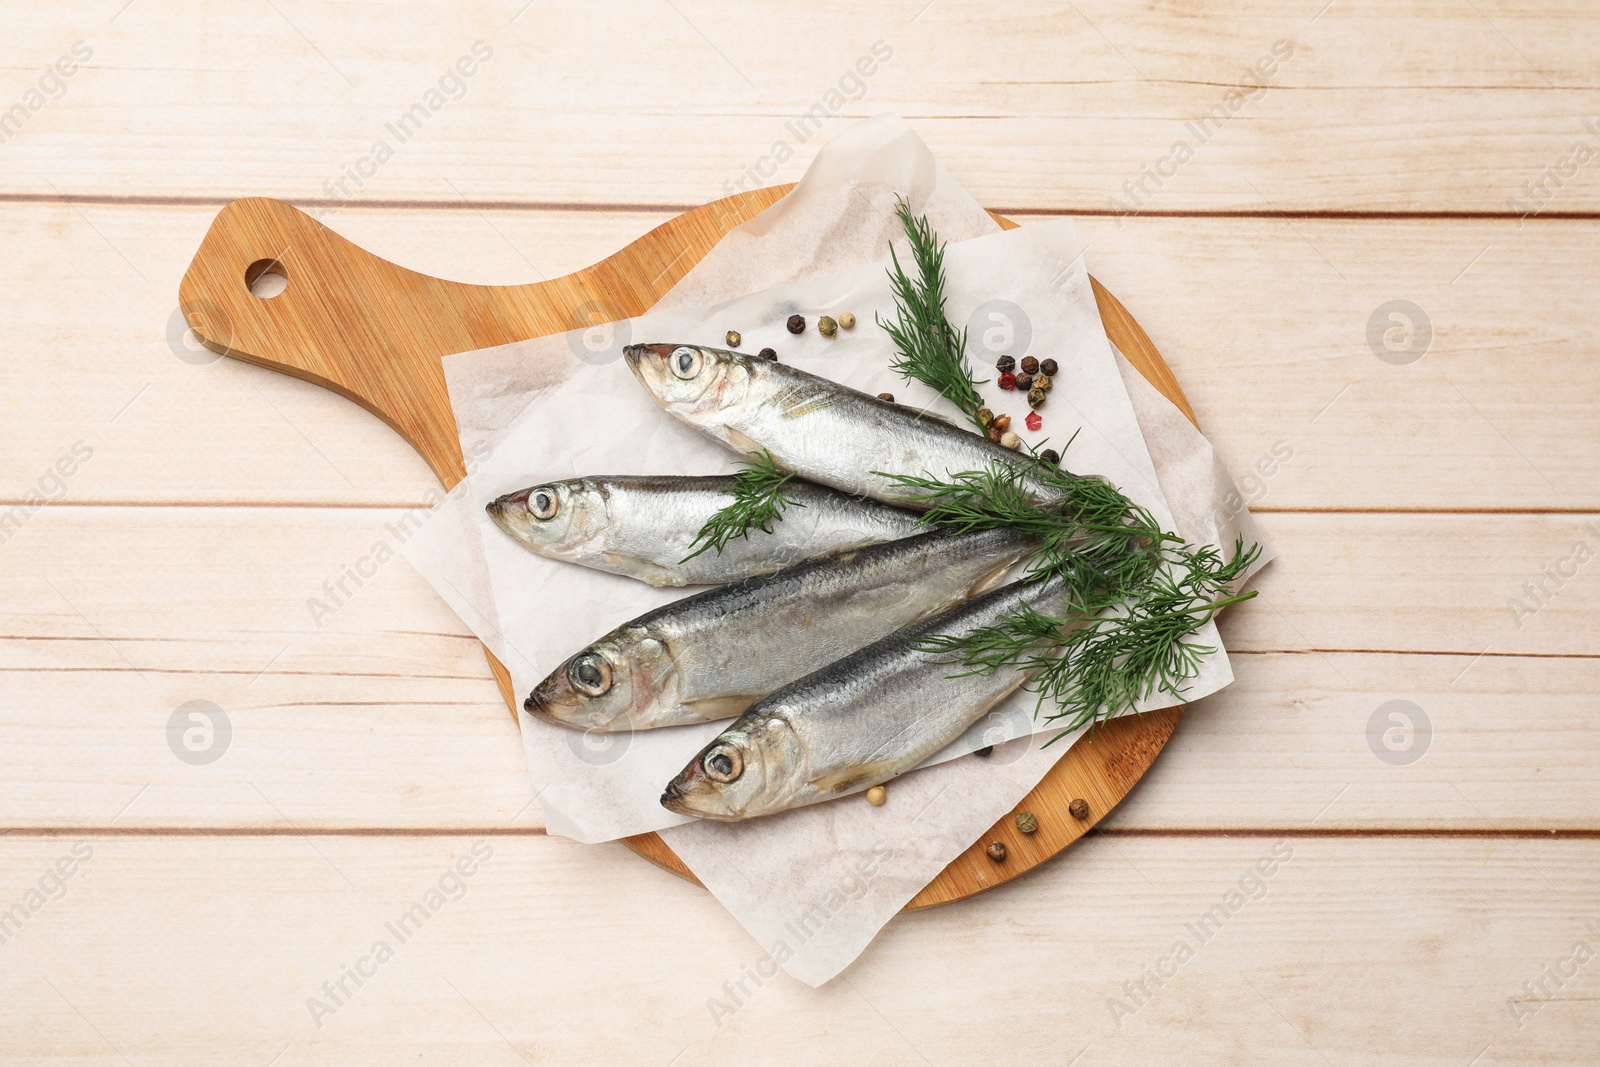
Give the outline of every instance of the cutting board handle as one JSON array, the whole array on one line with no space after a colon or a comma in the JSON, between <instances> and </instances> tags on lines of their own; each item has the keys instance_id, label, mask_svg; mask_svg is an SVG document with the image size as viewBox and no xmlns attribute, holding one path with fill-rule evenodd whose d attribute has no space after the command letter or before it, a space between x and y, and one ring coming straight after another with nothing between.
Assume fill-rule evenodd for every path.
<instances>
[{"instance_id":1,"label":"cutting board handle","mask_svg":"<svg viewBox=\"0 0 1600 1067\"><path fill-rule=\"evenodd\" d=\"M779 186L704 205L666 222L607 259L561 278L512 286L481 286L445 280L410 271L361 249L294 206L265 197L231 202L216 216L180 285L179 304L193 332L212 350L307 380L347 397L385 421L422 455L448 489L466 474L439 358L645 313L699 260L682 254L685 247L709 247L726 232L778 200L792 186ZM251 286L269 273L287 281L274 296L258 296Z\"/></svg>"}]
</instances>

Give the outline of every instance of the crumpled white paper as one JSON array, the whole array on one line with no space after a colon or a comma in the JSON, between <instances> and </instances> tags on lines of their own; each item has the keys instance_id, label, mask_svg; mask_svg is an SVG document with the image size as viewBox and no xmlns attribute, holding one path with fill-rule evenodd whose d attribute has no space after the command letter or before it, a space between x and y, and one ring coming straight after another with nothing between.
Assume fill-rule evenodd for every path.
<instances>
[{"instance_id":1,"label":"crumpled white paper","mask_svg":"<svg viewBox=\"0 0 1600 1067\"><path fill-rule=\"evenodd\" d=\"M1213 450L1185 418L1112 350L1102 331L1074 229L1068 221L1032 225L1003 235L900 119L884 116L856 125L821 152L799 189L735 230L653 312L614 328L537 339L444 360L465 455L478 459L463 502L465 512L428 525L406 545L407 554L511 669L517 693L616 624L681 594L548 560L517 547L487 520L482 504L500 494L538 481L584 473L706 473L731 469L728 455L660 411L618 358L631 340L720 344L728 328L744 334L743 349L771 345L784 360L871 392L894 391L901 402L954 412L926 389L886 370L890 347L872 313L892 307L881 260L900 223L892 215L896 192L950 241L948 308L956 324L968 323L975 366L992 366L992 353L1052 355L1061 365L1042 431L1031 436L1022 395L985 388L995 410L1013 414L1025 438L1049 437L1057 447L1082 427L1063 462L1079 473L1102 473L1192 542L1260 540ZM587 734L522 717L524 743L550 831L593 841L655 829L788 972L819 985L849 963L899 908L1034 786L1066 748L1038 749L1050 731L997 748L989 759L948 762L897 779L882 809L847 800L735 825L688 822L657 803L662 786L720 729L719 723L628 735ZM1040 729L1031 715L1032 697L1018 695L935 761ZM793 338L781 324L797 310L814 325L817 315L853 309L861 322L830 342L814 331ZM1210 693L1232 678L1219 650L1185 694L1187 700ZM701 307L690 306L747 289L754 278L783 288ZM1221 646L1209 626L1198 639Z\"/></svg>"}]
</instances>

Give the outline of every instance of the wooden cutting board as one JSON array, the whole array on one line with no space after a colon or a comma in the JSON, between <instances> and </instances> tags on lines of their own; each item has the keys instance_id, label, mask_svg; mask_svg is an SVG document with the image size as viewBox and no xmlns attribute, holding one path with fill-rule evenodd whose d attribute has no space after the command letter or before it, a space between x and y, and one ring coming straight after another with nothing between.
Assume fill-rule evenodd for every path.
<instances>
[{"instance_id":1,"label":"wooden cutting board","mask_svg":"<svg viewBox=\"0 0 1600 1067\"><path fill-rule=\"evenodd\" d=\"M596 265L551 281L513 286L480 286L447 281L413 272L363 251L289 204L265 198L240 199L219 212L180 285L180 305L194 333L215 351L310 381L348 397L385 421L418 451L449 489L466 475L440 361L446 355L585 327L646 312L727 232L783 197L793 186L784 185L737 195L690 211L669 221ZM1056 854L1094 826L1138 781L1171 736L1183 708L1118 718L1077 741L1016 810L1035 814L1038 832L1022 835L1010 812L906 905L910 911L958 900L1010 880ZM1139 371L1193 420L1192 412L1176 380L1142 329L1113 295L1091 280L1108 335ZM625 844L649 860L692 881L693 876L656 833L625 839ZM490 655L490 667L514 715L519 705L506 669ZM252 285L264 274L280 274L288 283L273 297L254 296ZM985 849L998 840L1009 850L1004 862L991 861ZM1087 802L1088 817L1076 820L1068 809L1074 798ZM1006 229L1016 224L995 215Z\"/></svg>"}]
</instances>

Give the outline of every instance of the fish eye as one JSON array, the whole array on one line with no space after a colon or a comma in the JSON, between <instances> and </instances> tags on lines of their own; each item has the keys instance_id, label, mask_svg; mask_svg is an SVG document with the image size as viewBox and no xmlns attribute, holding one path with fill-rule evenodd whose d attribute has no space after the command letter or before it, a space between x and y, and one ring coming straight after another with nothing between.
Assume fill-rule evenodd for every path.
<instances>
[{"instance_id":1,"label":"fish eye","mask_svg":"<svg viewBox=\"0 0 1600 1067\"><path fill-rule=\"evenodd\" d=\"M670 362L673 373L680 379L689 380L694 378L699 374L702 364L702 356L697 350L687 347L679 347L671 355Z\"/></svg>"},{"instance_id":2,"label":"fish eye","mask_svg":"<svg viewBox=\"0 0 1600 1067\"><path fill-rule=\"evenodd\" d=\"M528 510L533 517L540 520L547 520L553 518L559 510L559 499L552 489L548 487L539 487L530 492L528 500Z\"/></svg>"},{"instance_id":3,"label":"fish eye","mask_svg":"<svg viewBox=\"0 0 1600 1067\"><path fill-rule=\"evenodd\" d=\"M608 692L612 684L612 673L610 663L600 654L589 652L576 657L568 668L568 679L577 691L586 695L598 697Z\"/></svg>"},{"instance_id":4,"label":"fish eye","mask_svg":"<svg viewBox=\"0 0 1600 1067\"><path fill-rule=\"evenodd\" d=\"M738 748L727 744L720 744L709 750L705 755L702 762L707 777L716 782L723 783L734 781L743 773L743 756Z\"/></svg>"}]
</instances>

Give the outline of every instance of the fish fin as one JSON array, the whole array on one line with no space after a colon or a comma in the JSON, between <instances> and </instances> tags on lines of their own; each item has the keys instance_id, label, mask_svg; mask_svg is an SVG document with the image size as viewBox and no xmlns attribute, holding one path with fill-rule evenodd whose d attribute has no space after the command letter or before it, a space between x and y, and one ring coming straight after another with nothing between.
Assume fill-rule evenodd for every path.
<instances>
[{"instance_id":1,"label":"fish fin","mask_svg":"<svg viewBox=\"0 0 1600 1067\"><path fill-rule=\"evenodd\" d=\"M996 568L978 578L968 590L968 596L972 597L999 587L1004 581L1012 566L1017 562L1017 558L1006 558Z\"/></svg>"},{"instance_id":2,"label":"fish fin","mask_svg":"<svg viewBox=\"0 0 1600 1067\"><path fill-rule=\"evenodd\" d=\"M840 400L844 394L837 391L795 387L787 390L778 396L775 401L775 406L780 417L787 418L798 418L829 407Z\"/></svg>"},{"instance_id":3,"label":"fish fin","mask_svg":"<svg viewBox=\"0 0 1600 1067\"><path fill-rule=\"evenodd\" d=\"M684 575L680 570L672 569L632 555L613 551L603 552L603 558L609 566L618 572L656 587L678 587L688 584Z\"/></svg>"},{"instance_id":4,"label":"fish fin","mask_svg":"<svg viewBox=\"0 0 1600 1067\"><path fill-rule=\"evenodd\" d=\"M884 759L866 763L811 780L808 784L823 794L842 795L854 789L891 778L898 772L901 761L897 759Z\"/></svg>"},{"instance_id":5,"label":"fish fin","mask_svg":"<svg viewBox=\"0 0 1600 1067\"><path fill-rule=\"evenodd\" d=\"M672 710L669 720L661 724L666 725L706 722L738 717L761 696L734 695L705 698L700 700L680 701Z\"/></svg>"}]
</instances>

